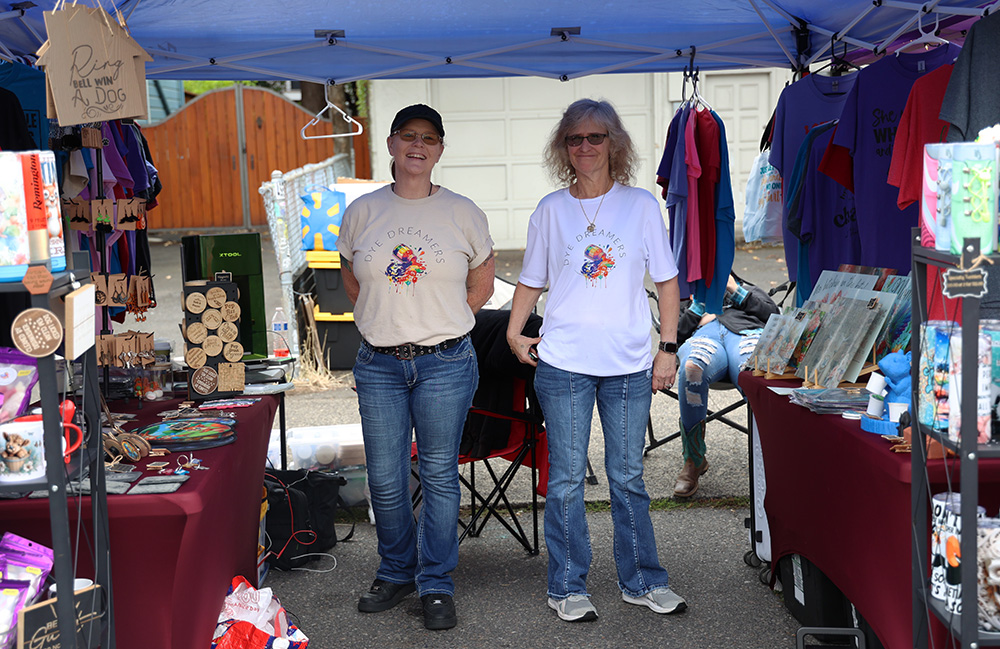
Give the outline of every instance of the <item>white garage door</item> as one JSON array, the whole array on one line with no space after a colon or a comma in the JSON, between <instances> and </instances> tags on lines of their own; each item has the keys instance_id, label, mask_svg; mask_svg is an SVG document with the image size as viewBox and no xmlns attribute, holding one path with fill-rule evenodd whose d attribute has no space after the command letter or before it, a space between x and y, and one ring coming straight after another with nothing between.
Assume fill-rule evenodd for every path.
<instances>
[{"instance_id":1,"label":"white garage door","mask_svg":"<svg viewBox=\"0 0 1000 649\"><path fill-rule=\"evenodd\" d=\"M567 105L579 98L608 99L617 107L637 147L641 162L635 184L660 195L654 178L662 151L666 128L680 95L679 75L669 81L666 74L593 76L566 82L535 78L459 79L372 82L370 87L371 131L375 179L388 180L389 159L384 141L394 112L411 103L426 103L441 111L446 131L446 150L435 171L434 181L471 198L487 213L497 249L520 249L524 247L528 219L540 198L554 188L542 167L542 150L551 131ZM705 75L703 94L725 121L730 145L738 212L742 215L742 196L752 156L743 144L756 143L773 107L770 73L723 75L721 83L714 83L712 75Z\"/></svg>"}]
</instances>

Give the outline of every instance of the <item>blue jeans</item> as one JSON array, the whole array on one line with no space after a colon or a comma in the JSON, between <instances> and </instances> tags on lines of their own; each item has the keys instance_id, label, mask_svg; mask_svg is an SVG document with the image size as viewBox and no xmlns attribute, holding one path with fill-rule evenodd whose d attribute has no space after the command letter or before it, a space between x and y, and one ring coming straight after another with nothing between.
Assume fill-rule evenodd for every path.
<instances>
[{"instance_id":1,"label":"blue jeans","mask_svg":"<svg viewBox=\"0 0 1000 649\"><path fill-rule=\"evenodd\" d=\"M742 335L731 332L715 319L699 328L692 335L679 349L678 393L685 459L700 463L705 455L704 431L699 429L699 434L690 434L707 416L709 385L725 378L736 386L741 366L754 350L761 330L750 330Z\"/></svg>"},{"instance_id":2,"label":"blue jeans","mask_svg":"<svg viewBox=\"0 0 1000 649\"><path fill-rule=\"evenodd\" d=\"M621 376L599 377L563 371L541 361L536 370L534 386L545 417L550 465L544 519L544 530L548 556L548 595L558 600L573 594L587 595L586 580L592 556L584 502L584 482L593 409L596 401L605 439L605 465L611 497L614 554L620 590L637 598L656 588L668 586L668 574L659 562L649 510L650 499L643 483L643 453L651 400L651 369Z\"/></svg>"},{"instance_id":3,"label":"blue jeans","mask_svg":"<svg viewBox=\"0 0 1000 649\"><path fill-rule=\"evenodd\" d=\"M454 594L454 584L450 575L458 560L457 524L460 500L458 457L463 427L478 381L478 368L472 343L468 338L456 347L407 360L376 352L364 342L359 350L354 368L366 455L368 482L376 524L380 562L376 577L394 583L416 582L419 594L436 593ZM409 490L412 430L416 433L419 473L423 494L423 506L417 523L414 519Z\"/></svg>"}]
</instances>

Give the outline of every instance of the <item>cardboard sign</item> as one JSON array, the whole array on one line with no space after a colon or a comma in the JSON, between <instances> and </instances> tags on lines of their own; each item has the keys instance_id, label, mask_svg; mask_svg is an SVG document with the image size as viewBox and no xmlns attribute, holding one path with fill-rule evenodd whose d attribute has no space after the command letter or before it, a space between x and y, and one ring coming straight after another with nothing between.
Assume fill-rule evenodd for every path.
<instances>
[{"instance_id":1,"label":"cardboard sign","mask_svg":"<svg viewBox=\"0 0 1000 649\"><path fill-rule=\"evenodd\" d=\"M122 230L128 230L145 229L145 215L146 203L144 199L138 198L131 198L127 199L120 199L116 202L117 212L117 229ZM144 227L139 228L140 221Z\"/></svg>"},{"instance_id":2,"label":"cardboard sign","mask_svg":"<svg viewBox=\"0 0 1000 649\"><path fill-rule=\"evenodd\" d=\"M57 649L64 646L60 639L55 605L57 600L53 598L25 608L18 612L17 629L18 649ZM99 585L94 585L74 593L77 638L73 646L82 647L88 646L88 639L101 638L100 628L92 626L99 622L104 615L104 596Z\"/></svg>"},{"instance_id":3,"label":"cardboard sign","mask_svg":"<svg viewBox=\"0 0 1000 649\"><path fill-rule=\"evenodd\" d=\"M58 123L62 126L124 118L147 118L145 63L153 60L126 32L119 22L102 9L71 4L58 11L44 12L44 19L49 40L39 49L38 67L45 67L47 85L52 101Z\"/></svg>"},{"instance_id":4,"label":"cardboard sign","mask_svg":"<svg viewBox=\"0 0 1000 649\"><path fill-rule=\"evenodd\" d=\"M113 225L113 217L115 200L110 199L90 200L90 214L91 222L94 226L112 229Z\"/></svg>"},{"instance_id":5,"label":"cardboard sign","mask_svg":"<svg viewBox=\"0 0 1000 649\"><path fill-rule=\"evenodd\" d=\"M62 211L69 224L70 229L75 230L89 231L91 228L91 218L90 207L88 202L78 199L63 199L62 204Z\"/></svg>"}]
</instances>

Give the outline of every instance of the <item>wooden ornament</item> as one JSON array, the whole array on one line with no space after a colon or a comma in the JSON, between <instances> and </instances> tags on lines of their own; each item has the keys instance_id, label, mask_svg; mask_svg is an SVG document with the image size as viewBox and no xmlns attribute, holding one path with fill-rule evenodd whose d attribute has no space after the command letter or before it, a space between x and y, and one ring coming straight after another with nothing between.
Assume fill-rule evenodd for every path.
<instances>
[{"instance_id":1,"label":"wooden ornament","mask_svg":"<svg viewBox=\"0 0 1000 649\"><path fill-rule=\"evenodd\" d=\"M11 326L11 336L15 346L26 355L39 358L49 355L55 352L63 341L63 327L57 316L49 310L40 308L29 308L18 315L14 320Z\"/></svg>"},{"instance_id":2,"label":"wooden ornament","mask_svg":"<svg viewBox=\"0 0 1000 649\"><path fill-rule=\"evenodd\" d=\"M203 312L207 305L207 300L204 294L199 292L192 292L185 298L185 305L188 312L195 314L199 314Z\"/></svg>"},{"instance_id":3,"label":"wooden ornament","mask_svg":"<svg viewBox=\"0 0 1000 649\"><path fill-rule=\"evenodd\" d=\"M220 287L216 286L209 289L206 293L207 302L210 307L214 309L219 309L226 303L227 297L225 290Z\"/></svg>"},{"instance_id":4,"label":"wooden ornament","mask_svg":"<svg viewBox=\"0 0 1000 649\"><path fill-rule=\"evenodd\" d=\"M199 322L196 322L189 325L186 330L186 336L188 341L193 344L198 345L202 344L208 336L208 331L205 325Z\"/></svg>"},{"instance_id":5,"label":"wooden ornament","mask_svg":"<svg viewBox=\"0 0 1000 649\"><path fill-rule=\"evenodd\" d=\"M240 319L241 313L241 307L236 301L228 301L223 304L220 309L223 319L227 322L234 322Z\"/></svg>"},{"instance_id":6,"label":"wooden ornament","mask_svg":"<svg viewBox=\"0 0 1000 649\"><path fill-rule=\"evenodd\" d=\"M236 340L240 332L238 326L232 322L226 321L221 324L218 329L217 334L225 343L230 343Z\"/></svg>"},{"instance_id":7,"label":"wooden ornament","mask_svg":"<svg viewBox=\"0 0 1000 649\"><path fill-rule=\"evenodd\" d=\"M242 392L245 387L245 367L243 363L220 363L218 367L218 390L221 392Z\"/></svg>"},{"instance_id":8,"label":"wooden ornament","mask_svg":"<svg viewBox=\"0 0 1000 649\"><path fill-rule=\"evenodd\" d=\"M219 375L217 371L210 367L201 367L194 372L191 376L190 381L191 388L200 395L207 395L216 391L219 380Z\"/></svg>"},{"instance_id":9,"label":"wooden ornament","mask_svg":"<svg viewBox=\"0 0 1000 649\"><path fill-rule=\"evenodd\" d=\"M207 356L212 357L217 356L222 353L224 344L220 337L213 335L209 335L202 344L202 348L205 352Z\"/></svg>"},{"instance_id":10,"label":"wooden ornament","mask_svg":"<svg viewBox=\"0 0 1000 649\"><path fill-rule=\"evenodd\" d=\"M223 320L221 313L216 309L206 309L202 316L202 323L209 329L214 331L222 324Z\"/></svg>"},{"instance_id":11,"label":"wooden ornament","mask_svg":"<svg viewBox=\"0 0 1000 649\"><path fill-rule=\"evenodd\" d=\"M198 369L203 367L207 359L206 352L200 347L192 347L185 352L185 361L190 369Z\"/></svg>"},{"instance_id":12,"label":"wooden ornament","mask_svg":"<svg viewBox=\"0 0 1000 649\"><path fill-rule=\"evenodd\" d=\"M241 343L237 342L231 342L226 344L223 350L223 357L231 363L235 363L241 360L244 353L244 349Z\"/></svg>"}]
</instances>

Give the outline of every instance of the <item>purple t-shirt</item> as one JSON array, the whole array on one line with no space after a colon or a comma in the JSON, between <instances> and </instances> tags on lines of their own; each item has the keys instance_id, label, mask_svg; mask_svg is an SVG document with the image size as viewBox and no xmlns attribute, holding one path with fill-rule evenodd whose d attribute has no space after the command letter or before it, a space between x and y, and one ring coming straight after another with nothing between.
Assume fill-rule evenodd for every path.
<instances>
[{"instance_id":1,"label":"purple t-shirt","mask_svg":"<svg viewBox=\"0 0 1000 649\"><path fill-rule=\"evenodd\" d=\"M769 162L781 173L784 188L793 170L796 156L807 134L812 127L838 118L845 101L858 76L856 72L838 77L827 77L811 74L786 87L779 98L775 113L772 141ZM783 205L782 216L783 239L789 279L794 281L797 273L798 239L788 229L788 207Z\"/></svg>"},{"instance_id":2,"label":"purple t-shirt","mask_svg":"<svg viewBox=\"0 0 1000 649\"><path fill-rule=\"evenodd\" d=\"M913 84L921 76L955 59L960 50L959 46L947 45L928 51L886 56L858 73L857 81L846 99L833 143L850 151L853 161L853 175L857 219L861 243L861 265L893 268L903 275L910 270L910 229L918 224L918 205L914 204L902 211L897 206L898 190L887 182L895 133Z\"/></svg>"},{"instance_id":3,"label":"purple t-shirt","mask_svg":"<svg viewBox=\"0 0 1000 649\"><path fill-rule=\"evenodd\" d=\"M837 270L840 264L859 264L860 247L854 194L826 175L818 172L818 166L835 130L831 128L816 136L812 143L804 176L804 185L800 207L802 241L809 244L809 271L813 287L823 270Z\"/></svg>"}]
</instances>

